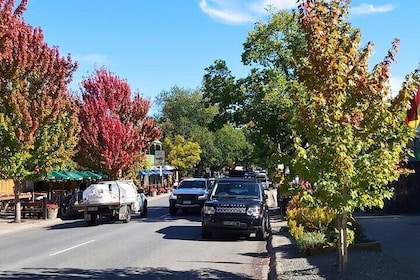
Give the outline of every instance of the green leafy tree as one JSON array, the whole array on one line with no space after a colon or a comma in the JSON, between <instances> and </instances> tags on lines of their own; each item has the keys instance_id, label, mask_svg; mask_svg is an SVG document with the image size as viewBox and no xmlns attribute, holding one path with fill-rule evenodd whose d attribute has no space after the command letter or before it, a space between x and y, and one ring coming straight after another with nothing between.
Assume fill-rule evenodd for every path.
<instances>
[{"instance_id":1,"label":"green leafy tree","mask_svg":"<svg viewBox=\"0 0 420 280\"><path fill-rule=\"evenodd\" d=\"M221 60L216 60L213 65L206 68L206 72L203 78L203 85L202 89L203 93L203 99L205 102L206 107L217 106L218 110L218 114L214 116L211 123L209 124L209 128L213 131L221 128L226 124L232 124L239 127L244 121L242 113L246 98L244 91L240 84L240 80L237 81L228 68L225 61Z\"/></svg>"},{"instance_id":2,"label":"green leafy tree","mask_svg":"<svg viewBox=\"0 0 420 280\"><path fill-rule=\"evenodd\" d=\"M212 121L217 112L217 107L205 107L203 103L203 99L201 91L198 89L195 90L185 89L174 86L171 90L162 92L157 98L157 103L162 104L162 111L158 117L158 121L162 129L165 133L165 137L175 138L173 137L178 134L183 136L186 138L190 138L196 128L206 128Z\"/></svg>"},{"instance_id":3,"label":"green leafy tree","mask_svg":"<svg viewBox=\"0 0 420 280\"><path fill-rule=\"evenodd\" d=\"M76 144L79 127L77 121L77 109L67 89L67 84L71 81L72 75L78 66L69 57L61 57L57 47L49 47L44 41L42 30L26 24L22 16L28 1L22 1L15 10L15 1L0 1L0 86L1 90L0 99L0 177L14 179L15 205L15 222L21 222L21 217L19 195L21 191L23 182L30 180L40 180L46 177L49 172L56 168L60 169L70 161Z\"/></svg>"},{"instance_id":4,"label":"green leafy tree","mask_svg":"<svg viewBox=\"0 0 420 280\"><path fill-rule=\"evenodd\" d=\"M238 165L249 165L250 155L252 151L252 147L250 143L248 143L244 133L241 129L237 129L230 125L224 125L223 127L215 132L215 144L221 152L221 156L216 159L218 159L217 166L220 169L224 167Z\"/></svg>"},{"instance_id":5,"label":"green leafy tree","mask_svg":"<svg viewBox=\"0 0 420 280\"><path fill-rule=\"evenodd\" d=\"M176 135L180 135L187 139L192 139L200 145L201 150L200 163L196 165L195 175L200 175L204 173L205 168L214 166L215 156L219 154L217 148L214 144L214 137L213 132L209 131L208 127L217 113L217 107L211 106L206 108L203 102L202 94L200 90L189 90L180 88L175 86L169 91L162 92L157 99L158 103L162 104L162 112L158 119L159 125L164 132L166 138L170 138L173 142Z\"/></svg>"},{"instance_id":6,"label":"green leafy tree","mask_svg":"<svg viewBox=\"0 0 420 280\"><path fill-rule=\"evenodd\" d=\"M191 176L193 173L197 164L200 162L200 158L201 150L199 145L197 142L186 140L182 135L176 135L173 142L170 138L165 138L164 144L168 152L167 161L172 165L176 166L180 172L182 176Z\"/></svg>"},{"instance_id":7,"label":"green leafy tree","mask_svg":"<svg viewBox=\"0 0 420 280\"><path fill-rule=\"evenodd\" d=\"M292 139L290 124L294 109L289 92L290 83L297 80L296 67L303 64L306 60L307 54L307 48L303 31L298 22L298 17L296 13L283 10L278 12L272 11L268 23L257 22L253 30L249 31L244 47L244 51L242 55L242 60L245 65L254 66L248 77L241 82L246 91L247 100L244 114L248 130L247 137L254 144L253 155L258 165L263 166L272 173L277 164L287 162L287 158L295 152Z\"/></svg>"},{"instance_id":8,"label":"green leafy tree","mask_svg":"<svg viewBox=\"0 0 420 280\"><path fill-rule=\"evenodd\" d=\"M390 50L382 61L369 72L368 61L373 49L373 43L369 42L366 47L360 48L361 30L352 28L347 19L350 1L306 0L299 5L299 22L304 32L308 51L307 62L296 67L294 71L300 84L290 88L295 108L292 124L296 152L292 162L292 169L311 185L311 189L303 191L302 195L310 202L328 206L339 214L340 244L339 242L340 270L344 272L347 259L347 246L346 237L347 217L352 214L355 208L382 207L385 199L392 197L392 189L388 187L390 182L397 180L403 172L401 165L408 153L407 144L414 132L404 122L408 102L419 86L419 76L417 72L409 74L397 96L392 97L389 82L389 71L397 51L398 39L394 41Z\"/></svg>"}]
</instances>

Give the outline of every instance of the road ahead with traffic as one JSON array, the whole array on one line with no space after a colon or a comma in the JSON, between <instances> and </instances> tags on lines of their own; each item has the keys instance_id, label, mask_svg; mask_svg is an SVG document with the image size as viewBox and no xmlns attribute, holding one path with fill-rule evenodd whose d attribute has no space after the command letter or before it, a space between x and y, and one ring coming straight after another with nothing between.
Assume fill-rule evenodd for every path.
<instances>
[{"instance_id":1,"label":"road ahead with traffic","mask_svg":"<svg viewBox=\"0 0 420 280\"><path fill-rule=\"evenodd\" d=\"M249 239L239 239L235 237L225 239L205 240L201 238L201 225L199 213L187 215L181 212L175 218L168 214L168 197L163 197L149 202L148 218L134 217L130 223L112 223L105 220L89 228L84 221L78 220L43 228L0 236L0 265L1 277L10 279L39 278L75 279L79 278L94 279L113 279L123 276L127 279L139 278L144 279L266 279L269 260L265 242Z\"/></svg>"}]
</instances>

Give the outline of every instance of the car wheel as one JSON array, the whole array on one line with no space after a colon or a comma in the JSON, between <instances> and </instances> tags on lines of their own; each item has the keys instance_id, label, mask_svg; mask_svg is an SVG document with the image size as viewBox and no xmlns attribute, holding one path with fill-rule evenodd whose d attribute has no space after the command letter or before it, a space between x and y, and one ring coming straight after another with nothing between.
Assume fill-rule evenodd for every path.
<instances>
[{"instance_id":1,"label":"car wheel","mask_svg":"<svg viewBox=\"0 0 420 280\"><path fill-rule=\"evenodd\" d=\"M201 234L203 239L211 239L212 237L212 233L209 231L203 226L201 228Z\"/></svg>"},{"instance_id":2,"label":"car wheel","mask_svg":"<svg viewBox=\"0 0 420 280\"><path fill-rule=\"evenodd\" d=\"M175 216L177 211L176 207L174 205L170 205L169 210L169 212L171 216Z\"/></svg>"},{"instance_id":3,"label":"car wheel","mask_svg":"<svg viewBox=\"0 0 420 280\"><path fill-rule=\"evenodd\" d=\"M123 220L124 223L129 223L131 220L131 211L130 207L127 206L126 215L126 219Z\"/></svg>"},{"instance_id":4,"label":"car wheel","mask_svg":"<svg viewBox=\"0 0 420 280\"><path fill-rule=\"evenodd\" d=\"M87 225L90 226L94 226L96 223L96 214L91 214L91 218L88 222L87 220Z\"/></svg>"},{"instance_id":5,"label":"car wheel","mask_svg":"<svg viewBox=\"0 0 420 280\"><path fill-rule=\"evenodd\" d=\"M144 201L143 210L142 208L141 216L142 218L146 218L148 214L148 210L147 201Z\"/></svg>"},{"instance_id":6,"label":"car wheel","mask_svg":"<svg viewBox=\"0 0 420 280\"><path fill-rule=\"evenodd\" d=\"M261 228L256 232L256 239L262 241L264 241L267 237L266 220L265 218L264 218L261 224Z\"/></svg>"}]
</instances>

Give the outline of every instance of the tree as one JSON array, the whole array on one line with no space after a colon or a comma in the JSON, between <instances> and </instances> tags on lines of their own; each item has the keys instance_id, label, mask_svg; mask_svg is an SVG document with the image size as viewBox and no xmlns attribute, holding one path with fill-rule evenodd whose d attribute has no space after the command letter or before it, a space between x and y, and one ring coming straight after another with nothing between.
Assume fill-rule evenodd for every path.
<instances>
[{"instance_id":1,"label":"tree","mask_svg":"<svg viewBox=\"0 0 420 280\"><path fill-rule=\"evenodd\" d=\"M218 159L217 165L220 169L224 167L238 165L248 165L250 156L252 152L252 145L248 142L244 133L241 129L237 129L230 125L224 125L223 127L215 132L215 144L221 152L221 156Z\"/></svg>"},{"instance_id":2,"label":"tree","mask_svg":"<svg viewBox=\"0 0 420 280\"><path fill-rule=\"evenodd\" d=\"M94 75L82 81L82 95L78 102L80 109L79 117L82 128L77 149L76 161L82 166L107 173L112 177L117 178L120 172L126 172L133 164L142 160L145 149L149 147L153 141L161 138L161 132L156 125L154 120L147 116L150 105L150 101L142 98L138 92L133 97L128 83L104 68L95 70Z\"/></svg>"},{"instance_id":3,"label":"tree","mask_svg":"<svg viewBox=\"0 0 420 280\"><path fill-rule=\"evenodd\" d=\"M165 133L165 137L173 137L178 134L182 135L186 138L189 138L197 127L202 128L208 127L217 113L217 107L211 106L206 108L203 103L203 97L200 90L193 90L185 89L174 86L171 90L162 92L157 98L157 103L162 104L162 111L160 116L158 117L160 126Z\"/></svg>"},{"instance_id":4,"label":"tree","mask_svg":"<svg viewBox=\"0 0 420 280\"><path fill-rule=\"evenodd\" d=\"M214 116L213 121L209 124L209 128L213 131L221 128L226 124L231 124L237 126L243 124L244 120L241 114L243 106L244 107L246 98L243 89L240 85L240 81L236 81L235 77L233 77L224 60L216 60L213 65L206 68L206 73L203 78L203 85L202 89L203 93L203 97L206 107L217 106L218 110L218 114Z\"/></svg>"},{"instance_id":5,"label":"tree","mask_svg":"<svg viewBox=\"0 0 420 280\"><path fill-rule=\"evenodd\" d=\"M347 244L346 239L347 217L353 213L355 208L382 207L385 199L392 197L392 189L388 187L390 182L397 180L404 171L401 164L407 156L407 144L414 134L413 130L403 124L409 101L419 85L420 78L416 71L408 75L401 89L396 97L392 97L389 82L390 67L397 51L398 39L394 41L390 50L383 60L369 72L368 61L373 49L373 43L369 43L364 48L360 48L361 31L352 28L347 19L350 1L305 0L299 6L299 22L304 32L308 51L307 62L294 68L299 84L295 83L291 90L292 99L296 108L292 124L296 152L292 161L292 170L311 184L311 191L302 191L303 198L313 203L326 205L337 212L339 219L340 243L339 241L340 270L344 272L347 259Z\"/></svg>"},{"instance_id":6,"label":"tree","mask_svg":"<svg viewBox=\"0 0 420 280\"><path fill-rule=\"evenodd\" d=\"M290 125L294 108L290 93L290 85L298 79L296 67L305 63L307 55L307 48L303 31L298 22L298 17L296 13L283 10L278 12L272 10L268 23L257 22L253 30L249 32L245 43L242 58L244 64L254 67L251 72L241 83L245 89L248 105L243 109L248 131L247 136L254 146L254 157L260 166L264 166L271 172L280 163L288 162L288 157L294 153L292 131Z\"/></svg>"},{"instance_id":7,"label":"tree","mask_svg":"<svg viewBox=\"0 0 420 280\"><path fill-rule=\"evenodd\" d=\"M209 131L208 127L217 113L217 107L213 106L205 107L201 91L184 89L175 86L169 91L163 92L157 97L158 103L162 104L162 111L159 117L159 124L165 134L165 138L170 138L170 141L174 141L176 135L180 135L187 139L198 142L201 150L200 159L200 163L196 164L196 169L193 173L200 176L204 171L206 167L213 167L215 160L215 156L218 155L217 148L214 144L214 137L213 132Z\"/></svg>"},{"instance_id":8,"label":"tree","mask_svg":"<svg viewBox=\"0 0 420 280\"><path fill-rule=\"evenodd\" d=\"M28 1L22 1L14 11L15 1L2 1L0 3L0 86L1 90L0 101L0 177L5 178L13 178L15 186L15 222L21 222L21 217L19 195L21 191L23 182L31 180L40 180L46 177L51 170L62 167L71 160L79 129L77 121L77 110L71 96L67 90L67 84L71 81L73 72L77 69L77 64L73 63L69 55L65 58L60 56L58 47L49 47L44 41L42 30L26 24L22 17Z\"/></svg>"},{"instance_id":9,"label":"tree","mask_svg":"<svg viewBox=\"0 0 420 280\"><path fill-rule=\"evenodd\" d=\"M182 135L176 135L173 142L170 138L165 138L164 144L168 151L168 155L167 159L170 164L176 166L180 172L182 176L191 176L196 166L200 161L201 148L197 142L186 140Z\"/></svg>"}]
</instances>

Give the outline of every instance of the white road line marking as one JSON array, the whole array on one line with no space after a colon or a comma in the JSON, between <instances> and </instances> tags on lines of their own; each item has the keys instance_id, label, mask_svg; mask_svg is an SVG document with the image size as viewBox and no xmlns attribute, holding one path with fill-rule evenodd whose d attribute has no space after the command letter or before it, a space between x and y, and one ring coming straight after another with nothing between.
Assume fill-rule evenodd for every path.
<instances>
[{"instance_id":1,"label":"white road line marking","mask_svg":"<svg viewBox=\"0 0 420 280\"><path fill-rule=\"evenodd\" d=\"M49 256L52 256L65 252L76 248L81 246L97 241L95 240L92 240L85 242L74 246L63 250L59 251L55 253L50 254Z\"/></svg>"}]
</instances>

